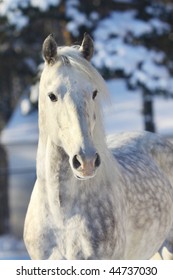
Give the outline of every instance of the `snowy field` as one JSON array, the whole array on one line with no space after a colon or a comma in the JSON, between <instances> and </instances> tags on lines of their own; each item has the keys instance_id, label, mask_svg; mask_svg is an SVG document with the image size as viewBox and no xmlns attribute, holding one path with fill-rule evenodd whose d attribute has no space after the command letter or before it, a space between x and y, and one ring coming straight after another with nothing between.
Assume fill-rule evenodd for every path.
<instances>
[{"instance_id":1,"label":"snowy field","mask_svg":"<svg viewBox=\"0 0 173 280\"><path fill-rule=\"evenodd\" d=\"M119 79L120 80L111 80L107 82L110 93L110 102L108 101L104 106L104 111L105 127L107 134L118 133L124 131L143 130L143 118L141 114L142 107L141 96L139 92L129 92L123 80ZM14 141L35 141L37 137L37 111L27 116L22 116L20 107L19 105L7 127L3 132L1 136L1 142L8 143L10 139L14 139ZM156 97L154 101L155 120L156 124L157 132L166 136L171 136L173 133L173 100ZM0 259L28 259L28 255L26 251L22 240L19 240L11 235L0 236ZM27 154L29 158L33 163L35 159L30 159L31 155Z\"/></svg>"},{"instance_id":2,"label":"snowy field","mask_svg":"<svg viewBox=\"0 0 173 280\"><path fill-rule=\"evenodd\" d=\"M7 235L0 236L0 260L25 260L29 259L29 257L26 251L24 244L22 240L18 239L12 235L9 234Z\"/></svg>"},{"instance_id":3,"label":"snowy field","mask_svg":"<svg viewBox=\"0 0 173 280\"><path fill-rule=\"evenodd\" d=\"M107 134L114 133L118 133L126 131L135 131L133 130L141 131L144 129L143 125L142 106L142 102L141 93L138 91L129 91L126 86L124 80L119 79L115 80L108 80L107 84L110 94L110 98L111 102L104 106L105 127ZM157 133L164 135L165 137L173 135L173 99L166 99L162 97L154 97L154 112L155 118L154 116L156 128Z\"/></svg>"}]
</instances>

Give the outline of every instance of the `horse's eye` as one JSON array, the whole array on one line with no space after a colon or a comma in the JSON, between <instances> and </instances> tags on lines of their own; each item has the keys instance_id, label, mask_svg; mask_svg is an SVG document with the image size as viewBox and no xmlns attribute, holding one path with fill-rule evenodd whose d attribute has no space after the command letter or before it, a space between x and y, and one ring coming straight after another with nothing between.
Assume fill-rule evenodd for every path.
<instances>
[{"instance_id":1,"label":"horse's eye","mask_svg":"<svg viewBox=\"0 0 173 280\"><path fill-rule=\"evenodd\" d=\"M98 91L96 90L94 91L93 92L92 99L94 100L96 98Z\"/></svg>"},{"instance_id":2,"label":"horse's eye","mask_svg":"<svg viewBox=\"0 0 173 280\"><path fill-rule=\"evenodd\" d=\"M51 92L51 93L48 94L49 97L52 102L56 102L57 100L57 96Z\"/></svg>"}]
</instances>

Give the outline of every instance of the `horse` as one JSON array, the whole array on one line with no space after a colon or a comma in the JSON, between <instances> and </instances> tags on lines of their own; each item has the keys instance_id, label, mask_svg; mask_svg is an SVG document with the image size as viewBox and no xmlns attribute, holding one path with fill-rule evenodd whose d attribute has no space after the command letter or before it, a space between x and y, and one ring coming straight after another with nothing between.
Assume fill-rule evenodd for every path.
<instances>
[{"instance_id":1,"label":"horse","mask_svg":"<svg viewBox=\"0 0 173 280\"><path fill-rule=\"evenodd\" d=\"M159 254L160 258L173 259L173 145L163 137L149 132L127 132L106 136L104 130L102 108L101 103L105 101L109 94L104 80L90 62L94 51L94 43L89 35L85 34L80 45L58 47L54 35L49 35L45 40L42 47L43 57L45 61L40 80L39 93L39 133L37 159L37 176L27 211L24 227L24 240L31 259L42 259L73 260L78 259L89 260L102 259L139 260L151 259L155 254Z\"/></svg>"}]
</instances>

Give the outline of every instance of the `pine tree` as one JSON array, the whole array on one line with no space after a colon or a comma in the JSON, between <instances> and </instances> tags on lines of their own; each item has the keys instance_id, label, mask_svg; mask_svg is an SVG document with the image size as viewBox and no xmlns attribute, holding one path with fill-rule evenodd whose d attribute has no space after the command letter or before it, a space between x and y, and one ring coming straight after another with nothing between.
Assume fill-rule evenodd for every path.
<instances>
[{"instance_id":1,"label":"pine tree","mask_svg":"<svg viewBox=\"0 0 173 280\"><path fill-rule=\"evenodd\" d=\"M58 43L62 45L69 43L70 39L69 33L66 29L64 1L57 2L57 6L50 6L45 10L41 10L37 7L33 7L29 1L27 6L21 4L23 3L19 1L18 6L11 11L14 15L16 22L10 22L7 16L0 16L0 81L0 92L1 96L0 107L0 130L8 120L20 97L24 92L29 94L29 88L35 81L37 74L37 66L43 61L42 56L42 44L44 40L50 33L54 33L57 38ZM20 10L20 15L18 19L14 13ZM23 21L25 24L22 25Z\"/></svg>"},{"instance_id":2,"label":"pine tree","mask_svg":"<svg viewBox=\"0 0 173 280\"><path fill-rule=\"evenodd\" d=\"M8 17L0 17L0 78L1 102L0 100L1 127L9 117L16 104L19 97L23 92L28 90L28 85L32 84L37 71L37 67L42 60L41 51L42 42L49 33L54 33L59 44L65 44L69 45L72 41L76 43L80 42L83 36L84 32L90 33L95 42L95 55L93 62L105 78L118 77L124 78L129 88L133 90L139 88L142 92L143 102L144 126L145 130L156 131L153 112L153 100L154 96L159 94L171 98L173 95L173 83L172 76L173 68L172 43L173 37L171 31L173 24L173 20L172 16L173 8L172 1L168 0L153 1L145 0L141 1L133 0L129 1L113 0L77 1L79 0L62 0L50 5L48 0L47 1L47 9L42 9L31 5L30 0L26 6L20 1L15 2L17 6L11 12L15 14L16 10L20 15L22 20L11 23ZM103 28L106 23L112 17L112 26ZM124 58L121 50L125 52ZM134 57L137 53L139 58ZM20 25L21 21L23 24L22 28ZM119 16L119 23L116 21ZM117 23L121 26L117 27ZM134 64L133 68L130 64Z\"/></svg>"}]
</instances>

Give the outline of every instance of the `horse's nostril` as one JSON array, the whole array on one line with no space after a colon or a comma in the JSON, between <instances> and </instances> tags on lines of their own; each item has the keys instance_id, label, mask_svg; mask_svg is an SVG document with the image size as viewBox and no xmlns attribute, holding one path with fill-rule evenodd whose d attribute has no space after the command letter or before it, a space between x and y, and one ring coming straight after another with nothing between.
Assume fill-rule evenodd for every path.
<instances>
[{"instance_id":1,"label":"horse's nostril","mask_svg":"<svg viewBox=\"0 0 173 280\"><path fill-rule=\"evenodd\" d=\"M101 162L101 161L100 157L98 153L96 153L94 158L90 158L90 156L87 160L87 158L83 158L79 155L75 155L72 160L72 164L74 169L76 169L76 170L80 168L82 170L86 170L92 168L98 168L100 166Z\"/></svg>"},{"instance_id":2,"label":"horse's nostril","mask_svg":"<svg viewBox=\"0 0 173 280\"><path fill-rule=\"evenodd\" d=\"M78 169L81 165L80 161L78 159L76 154L73 158L73 161L72 161L74 169Z\"/></svg>"},{"instance_id":3,"label":"horse's nostril","mask_svg":"<svg viewBox=\"0 0 173 280\"><path fill-rule=\"evenodd\" d=\"M100 157L98 153L96 153L95 166L95 167L99 167L101 163L101 161Z\"/></svg>"}]
</instances>

